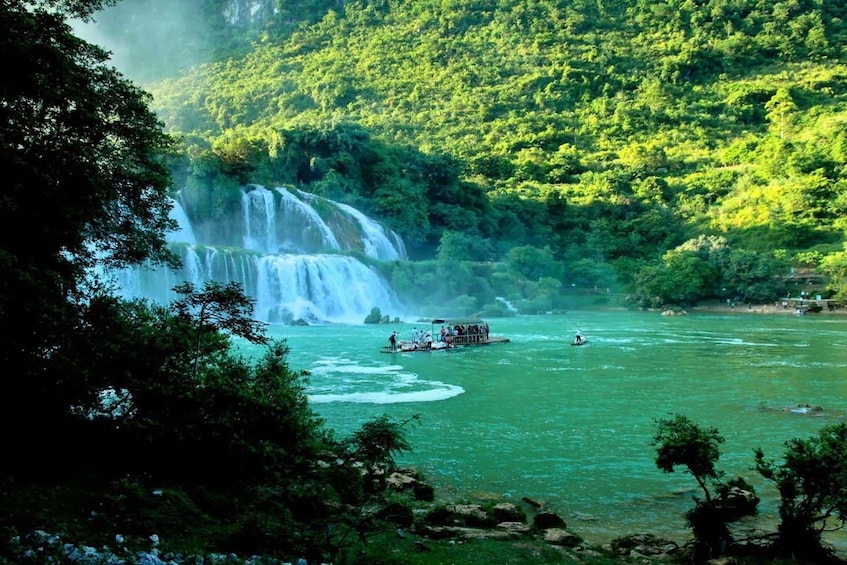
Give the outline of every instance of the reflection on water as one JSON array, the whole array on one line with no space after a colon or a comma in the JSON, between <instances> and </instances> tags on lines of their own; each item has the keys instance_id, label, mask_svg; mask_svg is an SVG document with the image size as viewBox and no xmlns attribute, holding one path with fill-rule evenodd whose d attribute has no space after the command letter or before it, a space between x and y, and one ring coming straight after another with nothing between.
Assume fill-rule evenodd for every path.
<instances>
[{"instance_id":1,"label":"reflection on water","mask_svg":"<svg viewBox=\"0 0 847 565\"><path fill-rule=\"evenodd\" d=\"M730 476L742 475L756 487L762 499L760 523L772 524L778 501L774 488L752 472L754 448L761 447L769 457L779 458L787 439L814 435L820 427L842 420L847 412L847 317L694 314L680 317L628 312L580 312L578 321L566 315L491 319L492 334L510 337L512 342L465 350L387 354L379 352L393 329L403 335L420 322L396 326L354 326L272 327L273 336L286 338L291 347L290 366L311 372L308 392L316 410L342 437L372 417L384 414L402 420L419 413L422 419L407 432L415 451L403 456L403 463L416 465L445 493L487 492L517 498L531 496L563 514L573 530L600 542L624 533L649 532L685 540L683 512L692 506L693 478L681 472L666 475L656 468L651 440L657 419L681 412L703 426L715 426L726 437L719 466ZM588 346L568 347L578 326L588 335ZM847 543L836 537L831 541L847 549Z\"/></svg>"}]
</instances>

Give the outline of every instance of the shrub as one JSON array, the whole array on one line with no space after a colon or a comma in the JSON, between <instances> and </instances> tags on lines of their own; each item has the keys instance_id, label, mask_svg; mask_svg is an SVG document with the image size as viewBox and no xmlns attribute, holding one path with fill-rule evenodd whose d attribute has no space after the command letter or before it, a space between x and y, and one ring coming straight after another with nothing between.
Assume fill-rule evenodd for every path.
<instances>
[{"instance_id":1,"label":"shrub","mask_svg":"<svg viewBox=\"0 0 847 565\"><path fill-rule=\"evenodd\" d=\"M785 450L782 462L767 460L761 448L755 451L756 469L763 477L776 485L781 499L779 511L781 521L779 525L774 549L781 554L821 561L830 558L831 554L822 544L822 532L843 528L847 519L847 423L842 422L822 429L818 435L805 439L796 438L785 442Z\"/></svg>"},{"instance_id":2,"label":"shrub","mask_svg":"<svg viewBox=\"0 0 847 565\"><path fill-rule=\"evenodd\" d=\"M703 501L694 496L695 504L685 515L695 539L692 558L697 561L725 554L733 540L727 524L754 510L758 500L753 496L744 501L754 500L752 509L746 505L743 512L730 503L730 493L733 488L741 489L752 493L752 488L740 477L725 484L720 481L722 474L715 466L720 456L720 444L725 441L716 428L703 428L684 416L678 414L669 419L657 420L657 431L652 442L656 449L656 466L669 474L680 465L695 478L704 495ZM714 488L714 496L709 486Z\"/></svg>"}]
</instances>

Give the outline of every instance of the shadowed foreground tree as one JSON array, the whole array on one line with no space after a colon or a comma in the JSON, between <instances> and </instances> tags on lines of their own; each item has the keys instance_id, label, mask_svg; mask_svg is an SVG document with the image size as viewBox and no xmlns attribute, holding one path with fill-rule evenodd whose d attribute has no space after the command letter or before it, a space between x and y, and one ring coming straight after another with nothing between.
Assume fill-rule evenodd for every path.
<instances>
[{"instance_id":1,"label":"shadowed foreground tree","mask_svg":"<svg viewBox=\"0 0 847 565\"><path fill-rule=\"evenodd\" d=\"M388 475L396 470L394 455L411 450L411 446L405 438L404 427L411 421L416 420L420 417L416 414L409 420L395 422L384 415L375 418L364 424L358 431L354 432L348 443L348 455L363 464L363 473L366 483L374 479L383 483Z\"/></svg>"},{"instance_id":2,"label":"shadowed foreground tree","mask_svg":"<svg viewBox=\"0 0 847 565\"><path fill-rule=\"evenodd\" d=\"M843 422L821 429L818 435L803 439L795 438L786 442L782 462L767 460L762 449L755 450L756 470L766 479L773 482L779 491L781 500L779 509L780 519L774 548L779 555L795 557L820 562L839 562L828 548L823 547L821 535L825 532L842 529L847 521L847 423Z\"/></svg>"},{"instance_id":3,"label":"shadowed foreground tree","mask_svg":"<svg viewBox=\"0 0 847 565\"><path fill-rule=\"evenodd\" d=\"M171 205L167 192L169 177L164 158L174 144L148 106L149 97L105 65L108 53L73 36L65 17L87 17L107 3L101 0L0 1L0 51L4 60L16 62L5 69L0 91L0 168L3 172L3 196L0 202L0 358L5 377L0 402L0 438L10 453L30 449L46 427L54 445L67 446L63 433L73 407L89 393L82 368L58 365L63 348L73 341L85 302L87 275L95 264L119 266L147 259L163 261L170 257L165 244L165 232L174 227L168 216ZM24 462L22 457L3 457L4 466ZM52 458L62 453L42 451L43 455ZM27 457L32 467L40 462Z\"/></svg>"},{"instance_id":4,"label":"shadowed foreground tree","mask_svg":"<svg viewBox=\"0 0 847 565\"><path fill-rule=\"evenodd\" d=\"M310 407L306 393L307 373L290 369L287 360L289 349L285 341L267 341L263 325L250 320L253 302L235 287L219 288L211 283L200 290L181 285L179 304L169 308L140 301L127 302L101 292L91 297L67 347L58 350L56 363L75 368L85 387L72 410L63 436L73 440L73 448L47 472L9 480L0 476L0 530L24 535L33 529L55 532L99 546L113 543L116 532L138 544L153 532L166 533L171 551L232 552L241 555L307 556L310 562L325 561L339 551L388 526L373 516L389 492L384 488L375 488L364 468L394 469L393 455L409 449L402 426L384 417L366 424L347 441L337 441ZM236 338L266 348L257 360L244 359L233 346ZM0 537L0 560L17 557L7 538ZM36 504L19 493L30 491L51 493Z\"/></svg>"},{"instance_id":5,"label":"shadowed foreground tree","mask_svg":"<svg viewBox=\"0 0 847 565\"><path fill-rule=\"evenodd\" d=\"M254 302L244 294L242 285L235 282L226 284L207 280L202 291L197 291L191 283L186 282L173 289L181 297L171 305L177 315L184 319L193 319L196 324L196 341L193 372L196 378L201 356L201 345L204 335L211 334L213 335L222 330L255 343L267 343L264 333L265 324L251 318Z\"/></svg>"},{"instance_id":6,"label":"shadowed foreground tree","mask_svg":"<svg viewBox=\"0 0 847 565\"><path fill-rule=\"evenodd\" d=\"M100 547L115 542L115 533L141 544L153 531L167 534L175 550L307 555L312 562L323 558L328 526L348 511L338 500L354 504L364 489L349 487L362 472L349 466L319 467L317 453L345 452L308 405L305 374L288 368L285 342L267 343L262 325L251 318L253 305L237 285L206 284L201 291L188 284L176 288L181 297L171 308L115 298L95 274L98 269L172 260L164 235L172 228L167 159L175 144L147 105L149 98L105 64L107 53L73 36L65 17L86 18L108 2L96 0L0 1L0 53L15 64L6 69L0 88L0 159L4 188L0 204L0 321L0 356L5 378L0 403L0 437L4 450L0 471L0 561L19 562L15 539L33 530L53 532ZM268 347L259 360L251 364L234 350L235 337ZM398 429L390 427L377 437L389 454L405 446Z\"/></svg>"},{"instance_id":7,"label":"shadowed foreground tree","mask_svg":"<svg viewBox=\"0 0 847 565\"><path fill-rule=\"evenodd\" d=\"M666 473L672 473L679 465L694 477L703 493L704 499L694 497L695 506L686 513L686 519L691 527L695 540L691 557L693 562L701 562L723 555L728 551L733 540L727 524L750 512L750 508L740 511L726 500L732 487L739 487L752 493L752 489L741 477L724 484L721 480L723 473L715 467L720 455L720 445L725 441L716 428L703 428L685 416L677 414L671 418L657 420L657 430L652 442L656 449L656 466ZM759 500L754 498L753 508ZM709 487L715 488L714 496Z\"/></svg>"}]
</instances>

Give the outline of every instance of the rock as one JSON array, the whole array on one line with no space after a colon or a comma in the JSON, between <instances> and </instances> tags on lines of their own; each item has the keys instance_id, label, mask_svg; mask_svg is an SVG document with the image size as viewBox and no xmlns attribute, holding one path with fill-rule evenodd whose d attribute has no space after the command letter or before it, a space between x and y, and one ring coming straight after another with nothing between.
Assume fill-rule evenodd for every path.
<instances>
[{"instance_id":1,"label":"rock","mask_svg":"<svg viewBox=\"0 0 847 565\"><path fill-rule=\"evenodd\" d=\"M458 535L457 534L454 527L448 526L441 526L421 525L416 528L416 532L422 536L434 540L440 540L454 538Z\"/></svg>"},{"instance_id":2,"label":"rock","mask_svg":"<svg viewBox=\"0 0 847 565\"><path fill-rule=\"evenodd\" d=\"M465 540L482 539L505 541L513 540L522 536L519 533L510 531L479 529L468 529L461 535L461 539Z\"/></svg>"},{"instance_id":3,"label":"rock","mask_svg":"<svg viewBox=\"0 0 847 565\"><path fill-rule=\"evenodd\" d=\"M451 512L466 526L487 527L496 525L497 521L487 514L480 505L471 504L465 505L456 505L448 506L447 510Z\"/></svg>"},{"instance_id":4,"label":"rock","mask_svg":"<svg viewBox=\"0 0 847 565\"><path fill-rule=\"evenodd\" d=\"M576 547L582 544L582 539L562 528L551 528L544 531L544 541L552 545L567 547Z\"/></svg>"},{"instance_id":5,"label":"rock","mask_svg":"<svg viewBox=\"0 0 847 565\"><path fill-rule=\"evenodd\" d=\"M481 506L474 504L467 504L463 505L451 505L444 507L434 509L425 516L424 523L434 526L444 526L482 528L495 526L498 521L486 513Z\"/></svg>"},{"instance_id":6,"label":"rock","mask_svg":"<svg viewBox=\"0 0 847 565\"><path fill-rule=\"evenodd\" d=\"M728 520L734 520L744 516L753 515L756 513L758 504L760 500L758 496L753 492L737 487L731 487L725 496L715 501L716 506L723 512Z\"/></svg>"},{"instance_id":7,"label":"rock","mask_svg":"<svg viewBox=\"0 0 847 565\"><path fill-rule=\"evenodd\" d=\"M527 518L525 513L512 503L504 503L495 504L492 510L492 514L497 521L504 522L516 522L525 523Z\"/></svg>"},{"instance_id":8,"label":"rock","mask_svg":"<svg viewBox=\"0 0 847 565\"><path fill-rule=\"evenodd\" d=\"M386 485L398 490L412 489L417 482L418 482L416 478L397 472L392 472L386 479Z\"/></svg>"},{"instance_id":9,"label":"rock","mask_svg":"<svg viewBox=\"0 0 847 565\"><path fill-rule=\"evenodd\" d=\"M687 311L680 309L669 309L662 311L661 315L664 316L678 316L687 315Z\"/></svg>"},{"instance_id":10,"label":"rock","mask_svg":"<svg viewBox=\"0 0 847 565\"><path fill-rule=\"evenodd\" d=\"M529 534L531 531L531 527L524 522L510 522L502 522L496 525L496 529L517 534Z\"/></svg>"},{"instance_id":11,"label":"rock","mask_svg":"<svg viewBox=\"0 0 847 565\"><path fill-rule=\"evenodd\" d=\"M399 528L407 528L411 526L414 520L413 512L411 508L399 502L395 502L383 508L376 513L375 517L395 525Z\"/></svg>"},{"instance_id":12,"label":"rock","mask_svg":"<svg viewBox=\"0 0 847 565\"><path fill-rule=\"evenodd\" d=\"M414 467L408 466L402 467L397 467L396 472L418 480L422 479L421 478L420 473L418 469Z\"/></svg>"},{"instance_id":13,"label":"rock","mask_svg":"<svg viewBox=\"0 0 847 565\"><path fill-rule=\"evenodd\" d=\"M552 528L559 528L563 529L566 528L566 524L563 518L552 512L545 511L537 514L533 519L533 523L534 527L540 530L546 530Z\"/></svg>"},{"instance_id":14,"label":"rock","mask_svg":"<svg viewBox=\"0 0 847 565\"><path fill-rule=\"evenodd\" d=\"M535 508L540 508L542 507L542 503L532 498L526 496L522 498L522 501L531 506Z\"/></svg>"},{"instance_id":15,"label":"rock","mask_svg":"<svg viewBox=\"0 0 847 565\"><path fill-rule=\"evenodd\" d=\"M651 534L635 534L621 538L617 538L611 542L611 550L621 556L652 558L664 556L670 556L676 554L679 548L676 542L665 538L657 537Z\"/></svg>"},{"instance_id":16,"label":"rock","mask_svg":"<svg viewBox=\"0 0 847 565\"><path fill-rule=\"evenodd\" d=\"M428 511L423 518L423 524L429 526L436 526L455 525L456 518L453 513L445 507L437 507Z\"/></svg>"},{"instance_id":17,"label":"rock","mask_svg":"<svg viewBox=\"0 0 847 565\"><path fill-rule=\"evenodd\" d=\"M429 502L434 501L435 497L435 490L433 486L425 483L416 482L413 488L414 495L416 500Z\"/></svg>"},{"instance_id":18,"label":"rock","mask_svg":"<svg viewBox=\"0 0 847 565\"><path fill-rule=\"evenodd\" d=\"M465 540L476 539L501 539L499 540L513 539L516 534L508 531L499 530L495 531L479 528L474 528L459 526L424 526L417 531L422 535L432 540L455 539Z\"/></svg>"}]
</instances>

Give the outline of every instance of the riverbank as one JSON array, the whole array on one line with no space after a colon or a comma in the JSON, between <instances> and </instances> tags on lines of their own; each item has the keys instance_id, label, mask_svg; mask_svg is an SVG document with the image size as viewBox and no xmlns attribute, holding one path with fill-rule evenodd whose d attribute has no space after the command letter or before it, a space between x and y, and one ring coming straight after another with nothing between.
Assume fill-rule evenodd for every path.
<instances>
[{"instance_id":1,"label":"riverbank","mask_svg":"<svg viewBox=\"0 0 847 565\"><path fill-rule=\"evenodd\" d=\"M733 306L722 302L715 301L713 302L703 303L684 309L689 312L727 313L748 314L794 315L798 315L798 309L792 305L780 302L765 304L737 304ZM843 316L847 315L847 308L839 308L829 309L825 308L819 312L804 311L803 315L826 316Z\"/></svg>"},{"instance_id":2,"label":"riverbank","mask_svg":"<svg viewBox=\"0 0 847 565\"><path fill-rule=\"evenodd\" d=\"M702 301L694 306L668 308L664 309L648 309L659 313L670 311L681 314L700 312L713 313L742 314L798 315L799 301L776 301L772 303L747 304L737 303L732 305L720 300ZM574 300L568 312L580 312L589 310L598 311L622 311L645 310L636 308L627 303L625 295L617 295L610 299L605 296L599 298L595 295L584 295L581 300ZM821 304L814 300L807 300L803 302L804 314L818 316L847 316L847 307L841 306L831 306L824 300L820 312L814 312L806 308L811 304Z\"/></svg>"}]
</instances>

